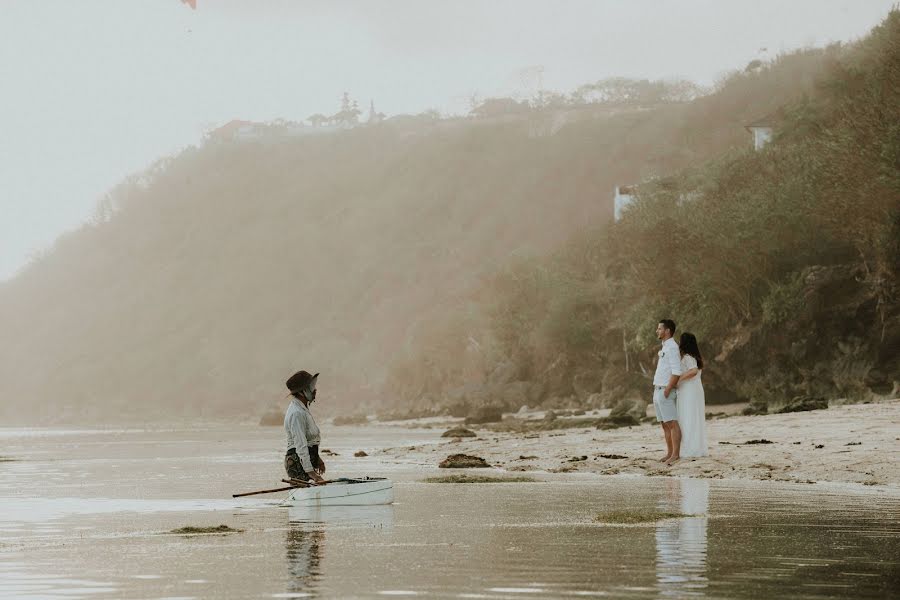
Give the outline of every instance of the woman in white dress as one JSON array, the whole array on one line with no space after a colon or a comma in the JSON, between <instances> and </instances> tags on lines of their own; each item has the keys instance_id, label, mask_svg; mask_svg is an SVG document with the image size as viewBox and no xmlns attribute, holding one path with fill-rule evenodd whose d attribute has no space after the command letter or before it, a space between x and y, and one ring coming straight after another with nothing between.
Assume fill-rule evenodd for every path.
<instances>
[{"instance_id":1,"label":"woman in white dress","mask_svg":"<svg viewBox=\"0 0 900 600\"><path fill-rule=\"evenodd\" d=\"M708 447L705 422L705 397L701 379L703 361L696 338L692 333L685 332L681 335L679 347L681 355L682 374L678 382L677 393L677 419L682 432L680 452L680 457L699 457L708 455Z\"/></svg>"}]
</instances>

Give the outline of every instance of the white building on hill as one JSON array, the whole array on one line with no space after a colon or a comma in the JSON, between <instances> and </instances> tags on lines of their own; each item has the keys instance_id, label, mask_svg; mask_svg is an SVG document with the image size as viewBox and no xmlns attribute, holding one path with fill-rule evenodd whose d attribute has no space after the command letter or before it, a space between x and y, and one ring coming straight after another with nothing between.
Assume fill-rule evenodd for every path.
<instances>
[{"instance_id":1,"label":"white building on hill","mask_svg":"<svg viewBox=\"0 0 900 600\"><path fill-rule=\"evenodd\" d=\"M758 151L762 149L767 143L771 141L773 134L773 125L771 119L767 117L744 126L753 135L754 149Z\"/></svg>"},{"instance_id":2,"label":"white building on hill","mask_svg":"<svg viewBox=\"0 0 900 600\"><path fill-rule=\"evenodd\" d=\"M621 219L624 208L633 202L635 189L634 186L616 186L615 190L614 205L614 219L617 223Z\"/></svg>"}]
</instances>

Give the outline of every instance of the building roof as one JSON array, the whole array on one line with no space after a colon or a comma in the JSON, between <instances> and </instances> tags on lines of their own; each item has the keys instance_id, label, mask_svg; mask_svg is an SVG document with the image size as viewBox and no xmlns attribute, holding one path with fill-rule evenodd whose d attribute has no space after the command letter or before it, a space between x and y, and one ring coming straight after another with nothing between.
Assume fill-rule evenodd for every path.
<instances>
[{"instance_id":1,"label":"building roof","mask_svg":"<svg viewBox=\"0 0 900 600\"><path fill-rule=\"evenodd\" d=\"M769 114L754 121L750 123L745 125L745 127L747 130L752 132L752 129L757 128L773 128L776 120L772 114Z\"/></svg>"},{"instance_id":2,"label":"building roof","mask_svg":"<svg viewBox=\"0 0 900 600\"><path fill-rule=\"evenodd\" d=\"M221 139L228 139L234 136L237 131L243 127L253 125L253 122L244 120L234 119L210 132L209 137Z\"/></svg>"}]
</instances>

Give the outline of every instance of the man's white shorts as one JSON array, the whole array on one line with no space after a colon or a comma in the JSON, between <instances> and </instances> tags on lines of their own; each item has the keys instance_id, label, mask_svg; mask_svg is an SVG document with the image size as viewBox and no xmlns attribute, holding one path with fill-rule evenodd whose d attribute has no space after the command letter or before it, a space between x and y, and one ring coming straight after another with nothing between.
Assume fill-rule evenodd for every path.
<instances>
[{"instance_id":1,"label":"man's white shorts","mask_svg":"<svg viewBox=\"0 0 900 600\"><path fill-rule=\"evenodd\" d=\"M667 398L664 394L665 388L660 386L654 386L653 402L658 422L667 422L677 420L677 409L676 405L677 389L672 389Z\"/></svg>"}]
</instances>

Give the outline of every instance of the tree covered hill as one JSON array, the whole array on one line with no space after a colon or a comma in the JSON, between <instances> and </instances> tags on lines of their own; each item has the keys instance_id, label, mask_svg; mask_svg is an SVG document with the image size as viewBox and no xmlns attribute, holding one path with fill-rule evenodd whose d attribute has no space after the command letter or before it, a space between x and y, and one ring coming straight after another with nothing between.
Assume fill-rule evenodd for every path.
<instances>
[{"instance_id":1,"label":"tree covered hill","mask_svg":"<svg viewBox=\"0 0 900 600\"><path fill-rule=\"evenodd\" d=\"M286 139L276 143L207 144L161 161L112 190L91 223L61 237L49 251L0 288L0 412L7 420L92 421L103 419L249 416L280 399L285 378L298 367L320 372L324 410L355 410L397 398L396 374L420 358L443 379L437 389L457 384L456 341L485 339L486 307L504 297L491 286L497 273L525 258L540 260L571 239L610 222L613 186L670 174L750 145L742 125L812 92L814 80L845 50L834 47L785 55L770 64L730 75L713 94L688 102L648 107L589 110L551 135L535 135L534 123L550 117L538 109L514 120L445 122L411 128L383 124L328 135ZM453 348L432 353L422 342L438 337ZM644 241L624 239L625 248Z\"/></svg>"},{"instance_id":2,"label":"tree covered hill","mask_svg":"<svg viewBox=\"0 0 900 600\"><path fill-rule=\"evenodd\" d=\"M395 364L387 386L414 404L423 396L463 412L486 402L513 410L525 401L546 406L617 405L642 413L658 346L654 333L656 323L667 316L698 336L706 359L703 377L709 401L752 400L759 411L802 394L835 399L863 400L900 393L900 23L900 11L895 10L866 38L853 46L830 49L814 86L798 97L782 101L769 117L776 126L776 138L759 153L746 145L638 185L637 199L618 223L576 236L553 254L514 261L483 286L475 310L482 333L475 342L458 332L467 319L450 322ZM756 79L739 76L724 87L757 84ZM713 116L723 98L703 99Z\"/></svg>"}]
</instances>

